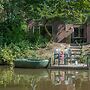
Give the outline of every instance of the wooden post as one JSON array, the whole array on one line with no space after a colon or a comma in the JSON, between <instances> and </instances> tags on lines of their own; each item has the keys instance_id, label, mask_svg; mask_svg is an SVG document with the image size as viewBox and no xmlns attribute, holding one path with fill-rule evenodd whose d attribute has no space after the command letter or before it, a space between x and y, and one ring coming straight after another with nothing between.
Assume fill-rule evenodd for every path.
<instances>
[{"instance_id":1,"label":"wooden post","mask_svg":"<svg viewBox=\"0 0 90 90\"><path fill-rule=\"evenodd\" d=\"M89 68L89 64L88 55L87 56L87 68Z\"/></svg>"},{"instance_id":2,"label":"wooden post","mask_svg":"<svg viewBox=\"0 0 90 90\"><path fill-rule=\"evenodd\" d=\"M89 68L88 59L88 54L87 57L87 68Z\"/></svg>"}]
</instances>

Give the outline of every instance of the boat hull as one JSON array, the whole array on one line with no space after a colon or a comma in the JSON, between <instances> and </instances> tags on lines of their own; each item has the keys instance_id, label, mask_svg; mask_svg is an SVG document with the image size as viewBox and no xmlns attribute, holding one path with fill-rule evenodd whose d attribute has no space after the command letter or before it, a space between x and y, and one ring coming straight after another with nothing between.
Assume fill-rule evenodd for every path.
<instances>
[{"instance_id":1,"label":"boat hull","mask_svg":"<svg viewBox=\"0 0 90 90\"><path fill-rule=\"evenodd\" d=\"M18 68L47 68L49 63L49 60L45 60L47 59L44 60L41 60L37 59L39 60L35 59L28 59L30 60L26 59L16 59L14 62L14 66Z\"/></svg>"}]
</instances>

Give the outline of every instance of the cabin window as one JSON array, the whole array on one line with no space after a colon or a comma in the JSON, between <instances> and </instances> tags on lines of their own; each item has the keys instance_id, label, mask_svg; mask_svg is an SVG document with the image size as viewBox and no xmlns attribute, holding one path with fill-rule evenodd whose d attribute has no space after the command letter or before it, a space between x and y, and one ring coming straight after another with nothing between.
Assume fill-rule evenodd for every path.
<instances>
[{"instance_id":1,"label":"cabin window","mask_svg":"<svg viewBox=\"0 0 90 90\"><path fill-rule=\"evenodd\" d=\"M84 29L82 28L83 29L78 28L74 28L74 37L84 37Z\"/></svg>"},{"instance_id":2,"label":"cabin window","mask_svg":"<svg viewBox=\"0 0 90 90\"><path fill-rule=\"evenodd\" d=\"M74 31L71 38L71 42L74 43L76 42L81 43L85 43L87 41L85 37L84 36L84 29L82 28L76 27L75 26Z\"/></svg>"}]
</instances>

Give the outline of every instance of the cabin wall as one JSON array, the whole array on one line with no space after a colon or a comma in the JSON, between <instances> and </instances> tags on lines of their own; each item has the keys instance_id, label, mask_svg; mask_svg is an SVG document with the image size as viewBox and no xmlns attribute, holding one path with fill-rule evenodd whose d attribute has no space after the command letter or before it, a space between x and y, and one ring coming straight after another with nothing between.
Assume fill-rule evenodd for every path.
<instances>
[{"instance_id":1,"label":"cabin wall","mask_svg":"<svg viewBox=\"0 0 90 90\"><path fill-rule=\"evenodd\" d=\"M83 28L84 28L84 38L87 38L87 25L85 24Z\"/></svg>"},{"instance_id":2,"label":"cabin wall","mask_svg":"<svg viewBox=\"0 0 90 90\"><path fill-rule=\"evenodd\" d=\"M90 43L90 24L87 24L87 43Z\"/></svg>"}]
</instances>

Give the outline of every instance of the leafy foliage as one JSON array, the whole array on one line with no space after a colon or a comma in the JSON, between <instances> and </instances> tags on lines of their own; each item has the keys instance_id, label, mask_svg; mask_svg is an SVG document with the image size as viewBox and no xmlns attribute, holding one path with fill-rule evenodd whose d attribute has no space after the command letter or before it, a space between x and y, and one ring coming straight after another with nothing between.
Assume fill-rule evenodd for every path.
<instances>
[{"instance_id":1,"label":"leafy foliage","mask_svg":"<svg viewBox=\"0 0 90 90\"><path fill-rule=\"evenodd\" d=\"M14 59L14 56L12 52L9 48L10 47L6 47L6 45L4 49L3 47L0 51L0 60L2 60L8 64L14 64L12 63Z\"/></svg>"}]
</instances>

